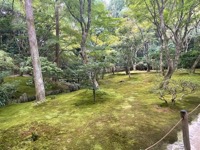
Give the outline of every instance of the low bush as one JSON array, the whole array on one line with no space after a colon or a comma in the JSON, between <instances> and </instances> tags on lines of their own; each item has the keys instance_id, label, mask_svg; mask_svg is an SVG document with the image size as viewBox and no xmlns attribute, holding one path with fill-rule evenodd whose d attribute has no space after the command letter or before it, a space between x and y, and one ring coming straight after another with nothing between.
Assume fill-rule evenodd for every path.
<instances>
[{"instance_id":1,"label":"low bush","mask_svg":"<svg viewBox=\"0 0 200 150\"><path fill-rule=\"evenodd\" d=\"M3 106L7 104L12 102L13 96L16 91L16 84L14 83L15 84L11 83L4 83L6 84L1 84L0 87L0 106Z\"/></svg>"}]
</instances>

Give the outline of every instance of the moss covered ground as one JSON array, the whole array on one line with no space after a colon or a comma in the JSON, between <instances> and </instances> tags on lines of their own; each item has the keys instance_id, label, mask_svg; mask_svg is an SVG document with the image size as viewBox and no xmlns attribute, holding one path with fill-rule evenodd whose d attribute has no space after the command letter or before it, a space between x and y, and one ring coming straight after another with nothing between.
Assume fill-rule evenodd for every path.
<instances>
[{"instance_id":1,"label":"moss covered ground","mask_svg":"<svg viewBox=\"0 0 200 150\"><path fill-rule=\"evenodd\" d=\"M54 97L48 96L46 102L36 106L34 102L18 104L14 104L0 108L0 150L17 150L19 149L28 150L32 149L37 150L45 149L52 150L68 149L81 150L140 150L144 149L160 139L180 118L179 113L181 109L191 110L200 103L199 90L191 95L184 97L182 101L177 101L176 105L166 107L156 94L152 93L151 90L160 77L159 74L153 72L149 73L143 72L132 72L131 79L123 73L119 73L115 75L106 75L105 79L100 81L100 88L97 92L97 100L95 104L92 100L92 91L87 89L83 89L75 92L57 95ZM180 71L175 74L174 79L185 79L200 82L200 74L189 75L185 72L180 72ZM174 130L163 142L173 142L176 138L176 133ZM160 145L153 149L165 149ZM198 109L196 113L200 112Z\"/></svg>"},{"instance_id":2,"label":"moss covered ground","mask_svg":"<svg viewBox=\"0 0 200 150\"><path fill-rule=\"evenodd\" d=\"M9 76L4 78L4 82L7 83L15 84L17 88L16 89L16 93L14 95L15 98L19 98L21 95L25 93L30 97L35 95L35 88L33 82L33 78L30 76ZM45 84L45 90L46 92L49 91L55 90L62 89L62 87L54 82L50 81L49 82L46 78L44 82Z\"/></svg>"}]
</instances>

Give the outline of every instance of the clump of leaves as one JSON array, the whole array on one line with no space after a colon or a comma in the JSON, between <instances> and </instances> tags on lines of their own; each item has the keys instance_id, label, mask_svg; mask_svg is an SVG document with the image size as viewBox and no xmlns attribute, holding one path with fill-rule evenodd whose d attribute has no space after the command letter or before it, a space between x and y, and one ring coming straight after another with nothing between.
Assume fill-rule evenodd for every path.
<instances>
[{"instance_id":1,"label":"clump of leaves","mask_svg":"<svg viewBox=\"0 0 200 150\"><path fill-rule=\"evenodd\" d=\"M13 61L13 60L9 55L9 54L1 50L0 51L0 71L10 70L14 68L15 67Z\"/></svg>"},{"instance_id":2,"label":"clump of leaves","mask_svg":"<svg viewBox=\"0 0 200 150\"><path fill-rule=\"evenodd\" d=\"M0 83L1 85L4 81L4 77L8 76L10 73L11 72L6 71L2 71L0 74Z\"/></svg>"},{"instance_id":3,"label":"clump of leaves","mask_svg":"<svg viewBox=\"0 0 200 150\"><path fill-rule=\"evenodd\" d=\"M0 74L0 106L3 106L9 103L13 97L13 96L16 91L16 82L14 83L4 83L4 77L8 76L11 73L8 71L2 71Z\"/></svg>"},{"instance_id":4,"label":"clump of leaves","mask_svg":"<svg viewBox=\"0 0 200 150\"><path fill-rule=\"evenodd\" d=\"M58 78L62 75L63 71L62 69L56 66L56 64L49 61L48 61L46 57L40 57L41 65L42 73L44 77L51 78ZM33 69L31 61L31 58L29 57L26 62L21 63L21 67L20 68L21 72L24 72L31 73Z\"/></svg>"},{"instance_id":5,"label":"clump of leaves","mask_svg":"<svg viewBox=\"0 0 200 150\"><path fill-rule=\"evenodd\" d=\"M16 91L16 84L10 83L4 83L6 84L2 84L0 87L0 106L3 106L11 102L13 98L13 96Z\"/></svg>"}]
</instances>

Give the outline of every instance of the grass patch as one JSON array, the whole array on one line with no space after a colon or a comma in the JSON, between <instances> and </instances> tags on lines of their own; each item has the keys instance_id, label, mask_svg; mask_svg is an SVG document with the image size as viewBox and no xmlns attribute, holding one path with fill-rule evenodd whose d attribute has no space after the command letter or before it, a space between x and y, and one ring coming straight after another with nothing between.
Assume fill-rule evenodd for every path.
<instances>
[{"instance_id":1,"label":"grass patch","mask_svg":"<svg viewBox=\"0 0 200 150\"><path fill-rule=\"evenodd\" d=\"M72 93L56 95L55 99L47 98L47 102L37 106L32 102L20 104L14 104L0 108L0 147L4 149L53 149L69 149L84 150L82 149L107 150L120 150L136 149L134 150L144 149L160 139L180 118L179 113L180 109L184 109L191 111L194 107L200 103L199 91L186 97L181 101L177 101L176 105L167 107L163 105L163 101L159 100L158 96L150 92L152 87L159 77L157 73L133 72L131 78L121 73L114 75L106 75L104 80L100 81L100 88L97 92L97 99L96 103L93 102L92 91L84 89ZM180 72L174 75L174 79L181 79L186 78L189 80L193 80L200 81L200 76L198 75L181 74ZM176 140L176 131L166 138L164 142L172 142ZM33 141L32 138L33 134L38 136L37 140ZM162 147L160 146L154 149L162 149Z\"/></svg>"}]
</instances>

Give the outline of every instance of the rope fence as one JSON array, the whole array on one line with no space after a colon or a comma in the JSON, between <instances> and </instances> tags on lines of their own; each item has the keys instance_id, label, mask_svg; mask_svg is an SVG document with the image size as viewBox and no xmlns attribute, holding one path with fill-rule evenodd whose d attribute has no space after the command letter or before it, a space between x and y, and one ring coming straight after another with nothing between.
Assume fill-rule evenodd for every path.
<instances>
[{"instance_id":1,"label":"rope fence","mask_svg":"<svg viewBox=\"0 0 200 150\"><path fill-rule=\"evenodd\" d=\"M158 144L168 136L180 123L183 119L184 118L181 119L168 131L162 138L152 145L145 149L145 150L149 150L154 147ZM188 112L188 117L190 115L200 107L200 103L198 106L197 104L197 108L196 106L189 114Z\"/></svg>"}]
</instances>

